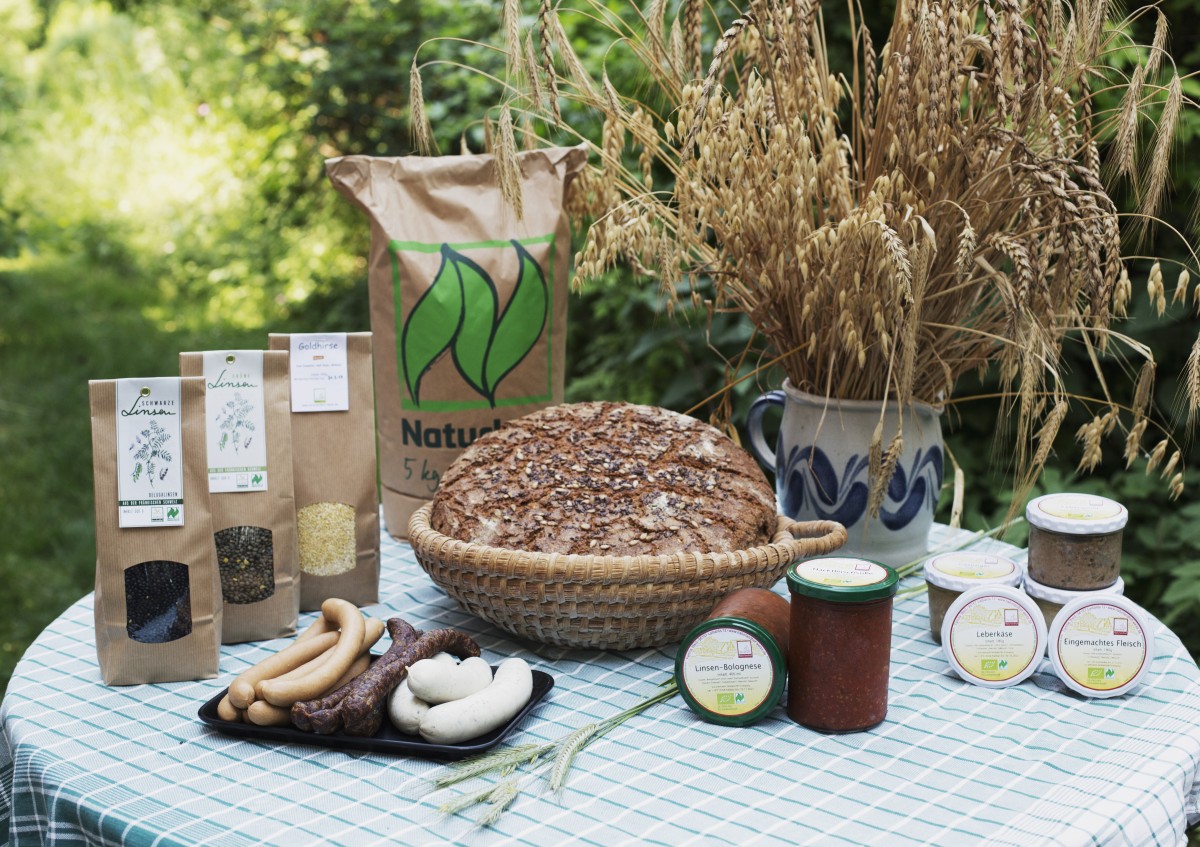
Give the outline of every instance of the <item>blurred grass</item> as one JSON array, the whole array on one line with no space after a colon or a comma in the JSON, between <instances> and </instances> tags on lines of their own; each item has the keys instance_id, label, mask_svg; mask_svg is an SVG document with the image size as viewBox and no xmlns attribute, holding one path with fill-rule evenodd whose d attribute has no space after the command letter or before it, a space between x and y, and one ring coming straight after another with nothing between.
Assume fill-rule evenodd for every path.
<instances>
[{"instance_id":1,"label":"blurred grass","mask_svg":"<svg viewBox=\"0 0 1200 847\"><path fill-rule=\"evenodd\" d=\"M134 265L118 258L105 262L83 255L0 261L0 373L6 374L0 394L0 455L4 458L0 481L0 585L10 602L9 612L0 617L0 695L5 690L15 664L29 643L63 610L93 587L95 556L88 379L178 374L178 351L216 346L265 346L265 335L215 326L205 333L167 332L143 315L143 308L155 295L155 281Z\"/></svg>"}]
</instances>

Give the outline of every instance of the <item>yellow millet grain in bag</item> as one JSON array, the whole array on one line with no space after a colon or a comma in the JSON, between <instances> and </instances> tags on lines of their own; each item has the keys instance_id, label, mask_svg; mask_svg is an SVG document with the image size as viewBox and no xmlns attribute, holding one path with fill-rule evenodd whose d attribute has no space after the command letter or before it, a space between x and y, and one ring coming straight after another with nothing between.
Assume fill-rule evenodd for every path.
<instances>
[{"instance_id":1,"label":"yellow millet grain in bag","mask_svg":"<svg viewBox=\"0 0 1200 847\"><path fill-rule=\"evenodd\" d=\"M352 570L356 563L355 514L354 507L341 503L318 502L304 507L297 512L297 525L300 569L303 573L318 576L329 576L341 574Z\"/></svg>"}]
</instances>

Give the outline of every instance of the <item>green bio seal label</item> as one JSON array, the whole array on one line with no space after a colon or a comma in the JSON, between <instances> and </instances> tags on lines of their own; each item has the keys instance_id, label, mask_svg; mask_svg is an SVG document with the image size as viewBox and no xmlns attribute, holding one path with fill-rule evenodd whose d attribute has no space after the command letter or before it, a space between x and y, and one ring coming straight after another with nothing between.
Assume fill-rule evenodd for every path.
<instances>
[{"instance_id":1,"label":"green bio seal label","mask_svg":"<svg viewBox=\"0 0 1200 847\"><path fill-rule=\"evenodd\" d=\"M255 350L211 351L203 353L203 375L206 387L206 433L209 491L215 493L268 491L268 483L263 381L263 353Z\"/></svg>"},{"instance_id":2,"label":"green bio seal label","mask_svg":"<svg viewBox=\"0 0 1200 847\"><path fill-rule=\"evenodd\" d=\"M182 484L182 455L180 383L178 378L116 380L116 417L118 497L118 523L120 528L131 528L184 525L184 506Z\"/></svg>"},{"instance_id":3,"label":"green bio seal label","mask_svg":"<svg viewBox=\"0 0 1200 847\"><path fill-rule=\"evenodd\" d=\"M1093 692L1110 692L1130 684L1142 670L1148 656L1146 632L1138 618L1127 609L1113 604L1094 602L1072 611L1065 619L1055 640L1059 664L1064 672L1079 685Z\"/></svg>"},{"instance_id":4,"label":"green bio seal label","mask_svg":"<svg viewBox=\"0 0 1200 847\"><path fill-rule=\"evenodd\" d=\"M680 665L680 683L685 687L690 698L697 706L717 716L730 717L745 715L759 709L770 696L775 682L775 670L767 649L760 640L744 630L731 627L717 627L704 632L688 645Z\"/></svg>"}]
</instances>

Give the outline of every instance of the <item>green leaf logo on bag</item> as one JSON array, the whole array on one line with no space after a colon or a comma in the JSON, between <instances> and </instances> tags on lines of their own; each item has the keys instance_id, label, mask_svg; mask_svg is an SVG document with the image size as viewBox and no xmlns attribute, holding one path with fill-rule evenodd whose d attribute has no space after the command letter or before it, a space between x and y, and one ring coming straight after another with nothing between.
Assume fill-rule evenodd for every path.
<instances>
[{"instance_id":1,"label":"green leaf logo on bag","mask_svg":"<svg viewBox=\"0 0 1200 847\"><path fill-rule=\"evenodd\" d=\"M527 248L518 240L467 245L440 244L440 264L433 280L404 320L399 339L398 362L401 378L412 402L405 407L422 409L421 383L435 363L448 351L460 377L482 401L475 405L497 406L497 388L536 346L545 329L550 309L550 296L545 272ZM499 249L516 252L516 271L508 302L501 307L498 284L481 264L464 254L466 249ZM393 249L411 248L417 245L392 243ZM400 279L395 279L398 315Z\"/></svg>"}]
</instances>

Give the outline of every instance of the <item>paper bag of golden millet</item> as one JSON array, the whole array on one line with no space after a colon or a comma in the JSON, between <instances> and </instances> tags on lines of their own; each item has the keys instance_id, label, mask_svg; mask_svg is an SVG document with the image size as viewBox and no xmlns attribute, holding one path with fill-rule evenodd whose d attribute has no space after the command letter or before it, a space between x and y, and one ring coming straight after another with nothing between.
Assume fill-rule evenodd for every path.
<instances>
[{"instance_id":1,"label":"paper bag of golden millet","mask_svg":"<svg viewBox=\"0 0 1200 847\"><path fill-rule=\"evenodd\" d=\"M283 637L295 633L300 597L293 477L288 355L285 351L222 350L180 353L180 375L204 377L206 392L205 426L208 488L224 608L222 644Z\"/></svg>"},{"instance_id":2,"label":"paper bag of golden millet","mask_svg":"<svg viewBox=\"0 0 1200 847\"><path fill-rule=\"evenodd\" d=\"M289 352L293 467L302 611L318 610L324 600L335 596L362 606L377 602L379 581L379 505L375 435L375 404L372 377L372 334L362 333L270 334L269 348Z\"/></svg>"},{"instance_id":3,"label":"paper bag of golden millet","mask_svg":"<svg viewBox=\"0 0 1200 847\"><path fill-rule=\"evenodd\" d=\"M587 159L583 147L527 151L519 154L521 209L519 216L501 194L495 160L491 155L387 158L351 156L328 160L325 167L334 186L363 210L371 220L372 240L369 263L371 319L376 344L375 383L379 396L379 430L382 497L387 529L395 537L405 537L410 514L431 498L444 471L472 440L511 419L563 400L568 270L572 255L563 195Z\"/></svg>"},{"instance_id":4,"label":"paper bag of golden millet","mask_svg":"<svg viewBox=\"0 0 1200 847\"><path fill-rule=\"evenodd\" d=\"M204 434L205 386L202 378L152 378L91 381L89 385L94 475L97 562L94 605L96 644L103 683L117 685L214 678L218 674L222 606L209 507Z\"/></svg>"}]
</instances>

